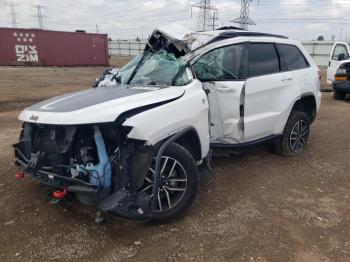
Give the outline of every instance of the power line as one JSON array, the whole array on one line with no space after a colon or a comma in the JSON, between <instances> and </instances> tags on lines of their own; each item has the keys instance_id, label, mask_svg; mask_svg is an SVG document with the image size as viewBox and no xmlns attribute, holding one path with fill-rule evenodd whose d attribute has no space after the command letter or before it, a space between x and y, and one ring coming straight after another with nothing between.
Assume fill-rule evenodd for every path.
<instances>
[{"instance_id":1,"label":"power line","mask_svg":"<svg viewBox=\"0 0 350 262\"><path fill-rule=\"evenodd\" d=\"M240 17L233 20L232 21L232 22L240 24L241 28L244 30L248 30L248 25L255 25L255 23L249 16L249 7L252 0L241 0L241 4Z\"/></svg>"},{"instance_id":2,"label":"power line","mask_svg":"<svg viewBox=\"0 0 350 262\"><path fill-rule=\"evenodd\" d=\"M13 1L12 1L7 4L10 8L10 12L9 16L11 17L11 22L12 28L17 28L18 25L16 17L18 16L18 15L15 10L15 7L18 5Z\"/></svg>"},{"instance_id":3,"label":"power line","mask_svg":"<svg viewBox=\"0 0 350 262\"><path fill-rule=\"evenodd\" d=\"M32 16L35 17L38 19L38 23L39 29L43 30L44 28L43 19L48 17L45 15L43 15L42 10L47 7L40 5L32 5L32 7L37 9L37 14Z\"/></svg>"},{"instance_id":4,"label":"power line","mask_svg":"<svg viewBox=\"0 0 350 262\"><path fill-rule=\"evenodd\" d=\"M210 4L210 0L201 0L200 3L196 4L191 6L191 18L192 16L192 9L195 8L199 8L199 12L197 21L197 25L196 27L197 31L206 31L211 27L212 15L211 16L212 11L217 11L217 9Z\"/></svg>"}]
</instances>

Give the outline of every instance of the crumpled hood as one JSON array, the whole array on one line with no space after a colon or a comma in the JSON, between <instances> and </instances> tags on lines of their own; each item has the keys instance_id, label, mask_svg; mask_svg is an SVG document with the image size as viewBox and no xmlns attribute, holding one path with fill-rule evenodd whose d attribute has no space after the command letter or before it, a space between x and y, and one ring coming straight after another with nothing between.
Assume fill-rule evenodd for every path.
<instances>
[{"instance_id":1,"label":"crumpled hood","mask_svg":"<svg viewBox=\"0 0 350 262\"><path fill-rule=\"evenodd\" d=\"M19 120L29 122L46 124L69 125L94 123L113 122L120 114L129 110L166 101L173 100L182 96L185 91L183 87L179 86L161 88L150 86L148 87L138 86L118 85L86 90L67 94L52 98L29 107L24 110L19 116Z\"/></svg>"}]
</instances>

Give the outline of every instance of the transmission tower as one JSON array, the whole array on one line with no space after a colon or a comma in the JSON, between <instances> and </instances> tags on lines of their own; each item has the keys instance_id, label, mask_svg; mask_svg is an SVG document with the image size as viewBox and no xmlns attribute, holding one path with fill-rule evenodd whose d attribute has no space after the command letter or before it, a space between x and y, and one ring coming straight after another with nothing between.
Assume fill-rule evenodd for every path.
<instances>
[{"instance_id":1,"label":"transmission tower","mask_svg":"<svg viewBox=\"0 0 350 262\"><path fill-rule=\"evenodd\" d=\"M191 18L192 16L192 9L195 8L199 8L199 12L197 21L196 30L199 31L205 31L214 26L216 26L211 23L214 23L215 19L213 21L212 12L213 11L217 11L217 9L210 4L210 0L201 0L200 3L196 4L191 6Z\"/></svg>"},{"instance_id":2,"label":"transmission tower","mask_svg":"<svg viewBox=\"0 0 350 262\"><path fill-rule=\"evenodd\" d=\"M12 1L7 4L10 8L10 12L9 16L11 17L11 22L12 28L17 28L18 25L17 20L16 18L18 14L15 11L15 7L18 5L13 1Z\"/></svg>"},{"instance_id":3,"label":"transmission tower","mask_svg":"<svg viewBox=\"0 0 350 262\"><path fill-rule=\"evenodd\" d=\"M240 24L242 29L244 30L248 30L248 25L255 25L254 21L249 17L249 7L252 0L241 0L241 6L240 17L235 19L230 22L232 22Z\"/></svg>"},{"instance_id":4,"label":"transmission tower","mask_svg":"<svg viewBox=\"0 0 350 262\"><path fill-rule=\"evenodd\" d=\"M38 19L38 23L39 29L43 30L44 29L43 20L45 18L47 18L47 16L42 14L44 13L42 11L45 7L46 6L38 5L32 5L32 7L37 9L37 14L32 16L35 17Z\"/></svg>"}]
</instances>

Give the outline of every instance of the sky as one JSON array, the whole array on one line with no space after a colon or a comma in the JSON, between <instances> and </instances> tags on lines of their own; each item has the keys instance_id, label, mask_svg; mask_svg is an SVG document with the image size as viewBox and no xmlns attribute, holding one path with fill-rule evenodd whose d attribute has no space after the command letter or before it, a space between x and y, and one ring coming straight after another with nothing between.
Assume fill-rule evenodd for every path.
<instances>
[{"instance_id":1,"label":"sky","mask_svg":"<svg viewBox=\"0 0 350 262\"><path fill-rule=\"evenodd\" d=\"M96 24L100 33L107 33L113 39L127 39L146 38L157 26L169 23L177 23L196 31L196 24L199 10L193 7L191 16L191 5L199 3L200 0L87 0L30 0L15 0L18 26L20 28L38 28L38 20L35 16L37 11L32 5L39 4L44 6L43 11L44 16L43 21L45 29L65 31L85 30L89 32L97 32ZM257 24L249 27L249 30L279 34L300 40L314 40L321 34L327 40L331 40L332 36L335 40L350 40L350 0L252 0L250 7L250 18ZM234 25L231 20L240 16L240 0L211 0L211 5L217 8L217 23L218 27ZM0 27L11 27L10 9L8 4L11 0L0 0Z\"/></svg>"}]
</instances>

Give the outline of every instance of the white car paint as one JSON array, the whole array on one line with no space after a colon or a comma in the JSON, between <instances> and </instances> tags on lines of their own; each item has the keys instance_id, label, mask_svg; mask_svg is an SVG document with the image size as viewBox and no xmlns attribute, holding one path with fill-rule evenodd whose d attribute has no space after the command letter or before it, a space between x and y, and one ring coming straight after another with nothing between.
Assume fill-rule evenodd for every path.
<instances>
[{"instance_id":1,"label":"white car paint","mask_svg":"<svg viewBox=\"0 0 350 262\"><path fill-rule=\"evenodd\" d=\"M129 138L132 138L146 141L153 145L171 135L178 132L182 129L189 126L194 128L198 135L200 140L202 156L204 158L207 154L209 150L209 133L208 112L209 104L205 93L202 88L202 84L197 80L193 80L186 88L184 95L179 99L173 101L162 106L147 110L132 117L127 119L122 125L134 127L128 135Z\"/></svg>"},{"instance_id":2,"label":"white car paint","mask_svg":"<svg viewBox=\"0 0 350 262\"><path fill-rule=\"evenodd\" d=\"M21 112L19 116L20 121L45 124L68 125L88 124L95 123L103 123L115 121L120 114L131 109L172 99L182 96L185 91L184 87L175 86L177 87L170 87L156 90L112 100L87 107L69 112L52 112L47 109L54 109L57 102L62 102L62 99L68 99L66 98L57 97L53 101L49 100L40 107L40 110L33 111L30 107ZM80 91L71 94L69 97L80 96L84 97L84 91ZM117 87L108 87L111 88L119 88ZM141 87L135 87L136 89Z\"/></svg>"}]
</instances>

